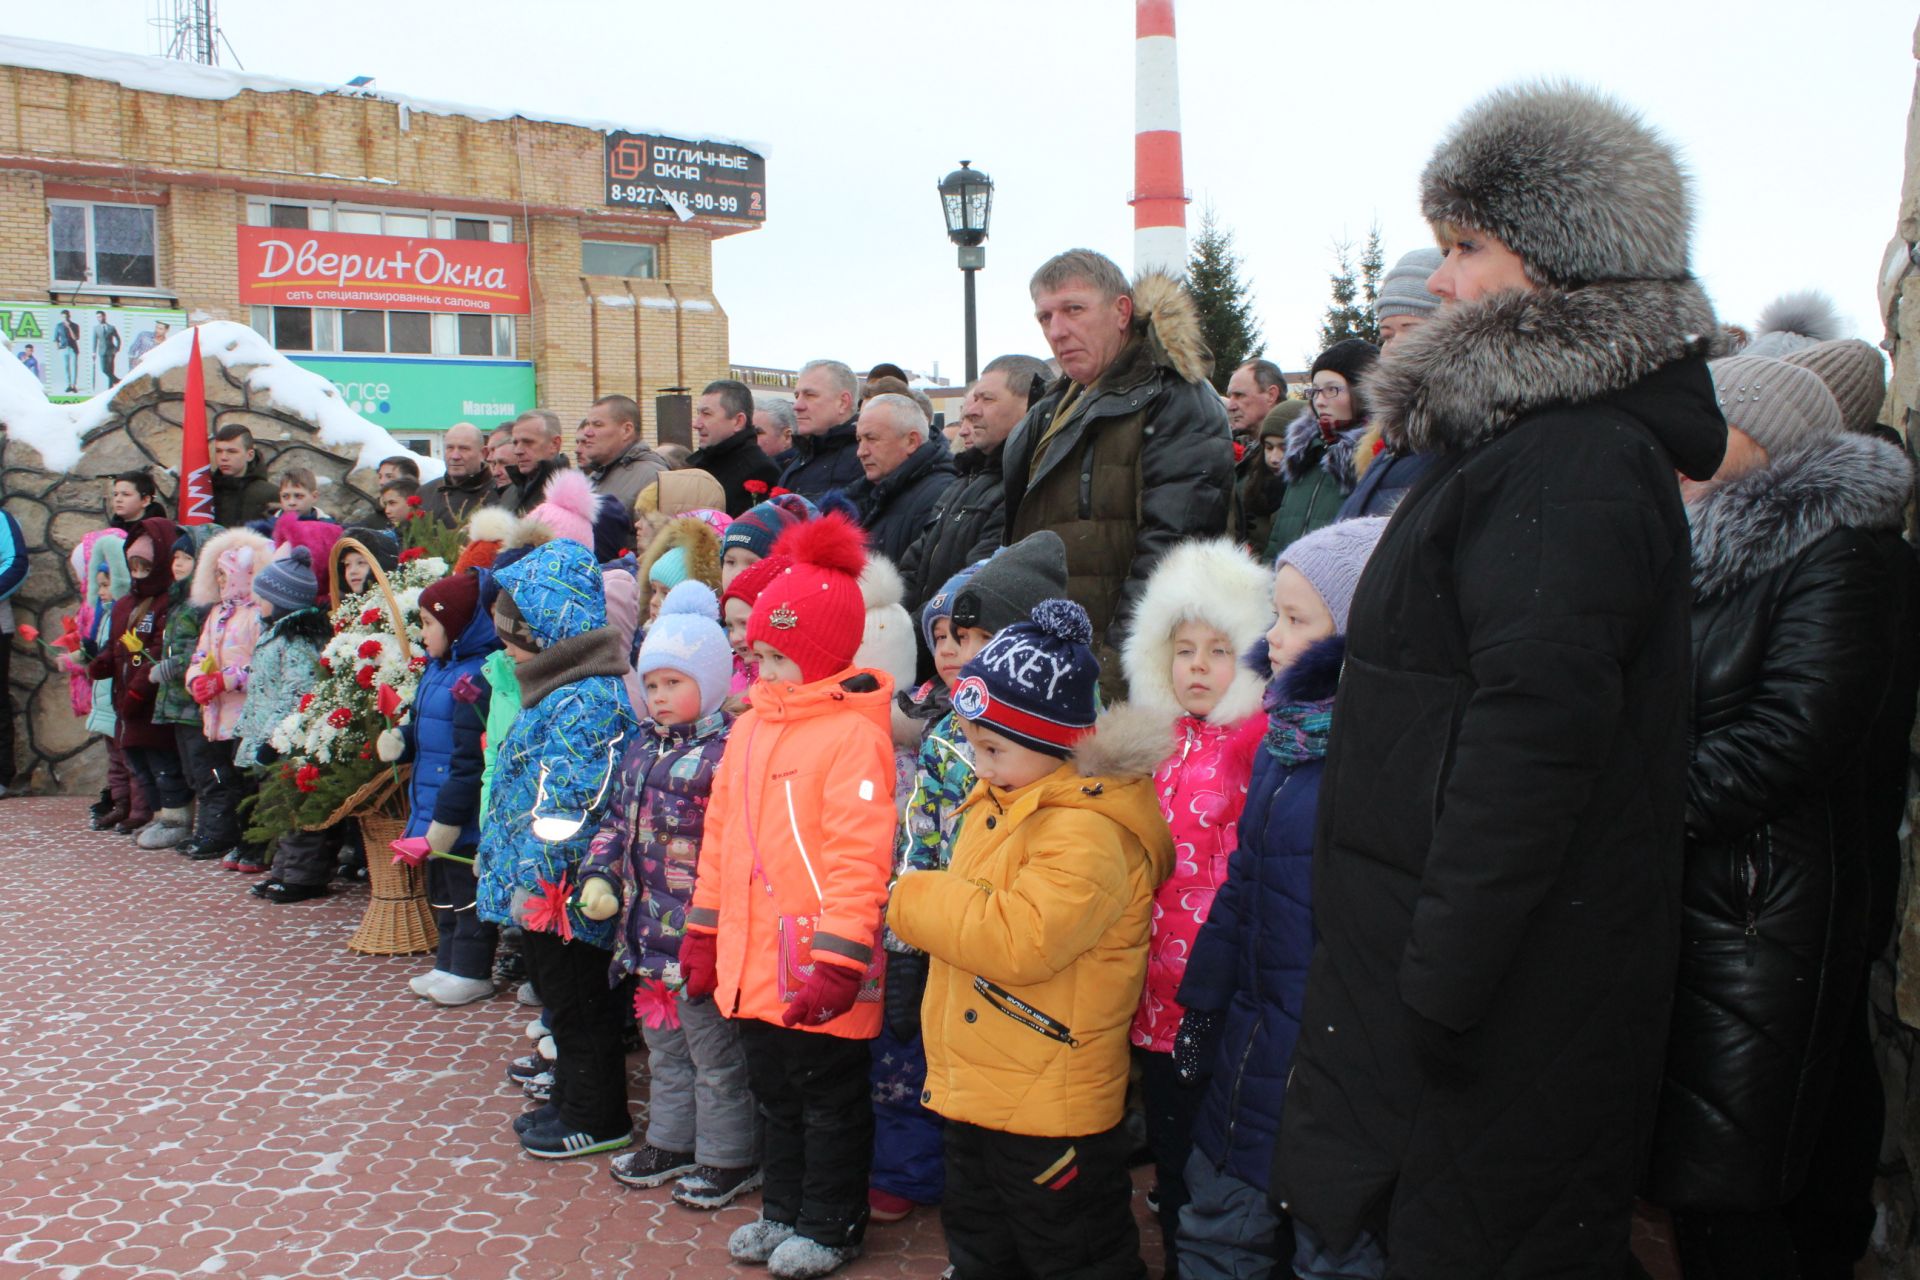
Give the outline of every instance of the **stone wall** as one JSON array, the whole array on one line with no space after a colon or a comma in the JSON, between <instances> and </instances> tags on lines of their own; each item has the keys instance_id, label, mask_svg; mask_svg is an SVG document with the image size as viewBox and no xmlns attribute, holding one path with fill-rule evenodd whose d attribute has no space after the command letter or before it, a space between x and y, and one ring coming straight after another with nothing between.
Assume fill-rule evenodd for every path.
<instances>
[{"instance_id":1,"label":"stone wall","mask_svg":"<svg viewBox=\"0 0 1920 1280\"><path fill-rule=\"evenodd\" d=\"M140 376L121 384L110 401L111 417L84 437L82 460L69 472L49 471L37 450L9 437L0 456L0 497L26 537L30 566L26 579L12 599L17 622L37 626L48 641L61 633L61 619L74 613L79 601L68 558L85 534L106 524L109 477L123 471L148 467L159 483L163 503L172 512L180 453L185 368L176 368L156 376ZM211 354L202 360L211 428L236 423L249 428L274 471L291 464L311 467L322 480L320 505L342 523L360 523L373 515L377 478L372 470L353 470L358 446L336 449L320 443L315 425L274 406L263 391L248 387L253 365L225 366ZM18 768L23 785L39 792L88 793L103 785L106 751L71 712L68 678L53 665L57 652L22 641L16 632L11 666Z\"/></svg>"}]
</instances>

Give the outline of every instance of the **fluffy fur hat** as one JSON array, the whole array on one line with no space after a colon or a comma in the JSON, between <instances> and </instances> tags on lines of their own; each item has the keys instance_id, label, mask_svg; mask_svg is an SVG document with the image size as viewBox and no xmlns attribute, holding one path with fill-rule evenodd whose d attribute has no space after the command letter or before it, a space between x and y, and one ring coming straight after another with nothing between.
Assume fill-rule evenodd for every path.
<instances>
[{"instance_id":1,"label":"fluffy fur hat","mask_svg":"<svg viewBox=\"0 0 1920 1280\"><path fill-rule=\"evenodd\" d=\"M1779 359L1822 343L1839 339L1845 334L1845 326L1831 298L1816 289L1785 293L1771 301L1760 311L1752 339L1736 354Z\"/></svg>"},{"instance_id":2,"label":"fluffy fur hat","mask_svg":"<svg viewBox=\"0 0 1920 1280\"><path fill-rule=\"evenodd\" d=\"M195 606L210 607L220 602L221 594L217 584L216 569L226 568L229 575L229 593L243 600L249 596L253 574L265 566L274 551L268 538L247 529L237 528L216 535L208 541L197 558L190 588L190 600ZM234 582L236 573L244 575L244 583ZM223 565L222 559L230 555L234 558Z\"/></svg>"},{"instance_id":3,"label":"fluffy fur hat","mask_svg":"<svg viewBox=\"0 0 1920 1280\"><path fill-rule=\"evenodd\" d=\"M918 655L912 621L903 604L905 593L903 580L894 565L882 555L871 554L859 580L866 611L861 642L854 658L854 665L882 670L891 676L897 689L908 689L913 686Z\"/></svg>"},{"instance_id":4,"label":"fluffy fur hat","mask_svg":"<svg viewBox=\"0 0 1920 1280\"><path fill-rule=\"evenodd\" d=\"M1688 179L1669 144L1636 114L1612 97L1565 82L1528 84L1498 90L1468 109L1429 161L1421 177L1422 211L1429 221L1491 233L1518 254L1535 283L1565 287L1606 280L1679 280L1688 276L1692 205Z\"/></svg>"},{"instance_id":5,"label":"fluffy fur hat","mask_svg":"<svg viewBox=\"0 0 1920 1280\"><path fill-rule=\"evenodd\" d=\"M690 579L701 582L716 592L719 588L721 572L721 535L707 522L697 517L683 516L672 519L652 540L639 563L638 578L644 582L658 581L669 587ZM667 561L678 561L668 566L662 564Z\"/></svg>"},{"instance_id":6,"label":"fluffy fur hat","mask_svg":"<svg viewBox=\"0 0 1920 1280\"><path fill-rule=\"evenodd\" d=\"M454 573L477 567L491 568L496 555L513 533L515 518L504 508L488 505L478 509L469 520L467 526L467 543L460 553L454 567Z\"/></svg>"},{"instance_id":7,"label":"fluffy fur hat","mask_svg":"<svg viewBox=\"0 0 1920 1280\"><path fill-rule=\"evenodd\" d=\"M1236 658L1256 644L1272 625L1272 574L1228 538L1182 542L1163 556L1150 576L1120 656L1132 702L1175 716L1182 714L1172 679L1173 631L1184 622L1199 621L1226 634ZM1232 725L1259 710L1266 681L1236 661L1234 680L1206 720L1215 725Z\"/></svg>"}]
</instances>

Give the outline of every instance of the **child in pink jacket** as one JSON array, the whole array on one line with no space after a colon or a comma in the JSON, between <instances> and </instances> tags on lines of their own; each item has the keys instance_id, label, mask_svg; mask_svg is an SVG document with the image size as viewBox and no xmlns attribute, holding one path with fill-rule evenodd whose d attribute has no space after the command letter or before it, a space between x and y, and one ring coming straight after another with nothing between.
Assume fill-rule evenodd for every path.
<instances>
[{"instance_id":1,"label":"child in pink jacket","mask_svg":"<svg viewBox=\"0 0 1920 1280\"><path fill-rule=\"evenodd\" d=\"M273 546L268 539L243 528L216 534L202 551L195 568L190 600L208 610L185 682L200 705L210 774L201 796L195 831L196 859L219 858L232 870L243 861L238 806L248 793L251 775L234 763L238 725L253 653L263 627L259 610L252 597L253 577L272 558Z\"/></svg>"},{"instance_id":2,"label":"child in pink jacket","mask_svg":"<svg viewBox=\"0 0 1920 1280\"><path fill-rule=\"evenodd\" d=\"M1163 557L1149 580L1121 655L1132 703L1173 718L1172 752L1154 773L1155 793L1174 840L1175 869L1155 894L1147 975L1130 1036L1140 1068L1149 1145L1155 1157L1167 1275L1178 1274L1174 1246L1179 1211L1187 1198L1183 1173L1192 1147L1191 1130L1204 1091L1179 1080L1172 1057L1183 1012L1175 999L1194 941L1226 876L1257 750L1267 727L1261 705L1266 681L1240 661L1272 625L1271 574L1229 539L1184 542Z\"/></svg>"}]
</instances>

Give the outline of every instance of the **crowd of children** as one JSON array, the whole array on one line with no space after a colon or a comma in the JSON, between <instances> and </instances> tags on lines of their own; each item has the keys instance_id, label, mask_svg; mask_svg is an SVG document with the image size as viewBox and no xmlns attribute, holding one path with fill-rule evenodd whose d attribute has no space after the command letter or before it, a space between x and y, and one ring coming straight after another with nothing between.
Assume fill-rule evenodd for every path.
<instances>
[{"instance_id":1,"label":"crowd of children","mask_svg":"<svg viewBox=\"0 0 1920 1280\"><path fill-rule=\"evenodd\" d=\"M909 624L895 575L846 516L781 492L735 518L661 497L625 513L565 472L526 517L484 507L467 526L459 563L417 597L426 662L406 713L376 741L378 760L410 766L408 827L385 855L422 865L440 936L432 967L408 984L421 999L456 1007L493 996L502 952L523 957L534 1047L506 1072L534 1103L511 1127L525 1153L550 1160L613 1152L612 1177L711 1210L759 1187L761 1216L731 1236L730 1255L782 1277L825 1276L860 1254L867 1226L938 1204L955 1276L1144 1274L1128 1169L1149 1150L1170 1275L1179 1252L1236 1275L1236 1259L1286 1256L1263 1186L1311 931L1306 865L1347 601L1382 521L1354 520L1300 538L1272 570L1230 540L1179 545L1151 578L1121 659L1131 700L1103 708L1088 616L1067 595L1066 546L1043 530L952 576ZM335 525L315 504L315 477L297 468L281 475L282 512L251 527L175 526L135 474L115 483L112 526L86 538L73 563L87 598L75 622L73 708L107 738L114 769L94 825L262 878L255 894L282 904L324 894L350 844L339 829L288 832L267 848L245 841L240 812L332 636L327 607L399 556L392 533ZM650 1060L644 1129L635 1135L626 1058L635 1022Z\"/></svg>"}]
</instances>

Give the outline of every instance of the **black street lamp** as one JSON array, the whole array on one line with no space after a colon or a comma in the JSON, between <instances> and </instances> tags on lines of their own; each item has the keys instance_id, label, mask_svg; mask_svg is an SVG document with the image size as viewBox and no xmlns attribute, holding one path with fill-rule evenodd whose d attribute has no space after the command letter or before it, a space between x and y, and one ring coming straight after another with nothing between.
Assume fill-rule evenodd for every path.
<instances>
[{"instance_id":1,"label":"black street lamp","mask_svg":"<svg viewBox=\"0 0 1920 1280\"><path fill-rule=\"evenodd\" d=\"M971 169L969 161L963 160L960 169L951 172L938 184L948 236L958 247L958 264L963 273L965 304L965 365L967 383L972 383L978 375L975 284L974 275L985 263L984 242L987 238L992 204L993 182L986 173Z\"/></svg>"}]
</instances>

